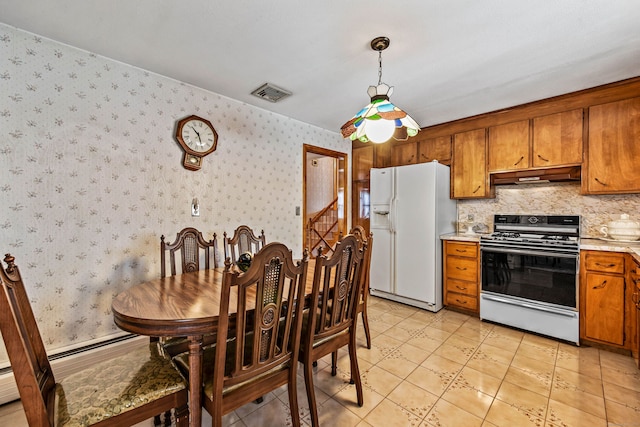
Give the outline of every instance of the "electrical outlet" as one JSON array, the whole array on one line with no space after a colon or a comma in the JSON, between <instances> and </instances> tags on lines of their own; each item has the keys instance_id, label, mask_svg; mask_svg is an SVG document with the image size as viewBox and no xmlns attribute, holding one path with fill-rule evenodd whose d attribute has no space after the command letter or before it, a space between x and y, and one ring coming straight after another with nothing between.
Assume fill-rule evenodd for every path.
<instances>
[{"instance_id":1,"label":"electrical outlet","mask_svg":"<svg viewBox=\"0 0 640 427\"><path fill-rule=\"evenodd\" d=\"M192 217L199 217L200 215L200 207L199 202L197 198L192 199L191 210Z\"/></svg>"},{"instance_id":2,"label":"electrical outlet","mask_svg":"<svg viewBox=\"0 0 640 427\"><path fill-rule=\"evenodd\" d=\"M468 214L467 218L467 222L468 221L470 222L474 220L474 215L472 214Z\"/></svg>"}]
</instances>

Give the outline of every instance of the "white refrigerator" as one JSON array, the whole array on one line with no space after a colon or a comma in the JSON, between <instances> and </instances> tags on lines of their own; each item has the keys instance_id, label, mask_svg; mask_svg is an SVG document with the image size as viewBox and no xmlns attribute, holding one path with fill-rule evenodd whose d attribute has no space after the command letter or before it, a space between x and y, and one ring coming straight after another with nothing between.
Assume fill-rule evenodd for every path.
<instances>
[{"instance_id":1,"label":"white refrigerator","mask_svg":"<svg viewBox=\"0 0 640 427\"><path fill-rule=\"evenodd\" d=\"M370 291L372 295L404 303L436 312L443 307L442 254L442 244L439 235L454 232L457 219L457 202L450 198L450 167L434 162L379 169L373 168L370 173L370 203L371 207L370 228L374 238L370 275Z\"/></svg>"}]
</instances>

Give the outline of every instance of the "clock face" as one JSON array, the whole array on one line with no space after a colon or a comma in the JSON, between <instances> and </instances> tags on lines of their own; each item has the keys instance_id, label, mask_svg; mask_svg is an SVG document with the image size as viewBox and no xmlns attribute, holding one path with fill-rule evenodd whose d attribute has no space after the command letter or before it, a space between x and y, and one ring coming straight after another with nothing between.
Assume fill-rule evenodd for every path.
<instances>
[{"instance_id":1,"label":"clock face","mask_svg":"<svg viewBox=\"0 0 640 427\"><path fill-rule=\"evenodd\" d=\"M182 127L181 134L182 139L189 148L195 152L202 153L209 151L214 146L216 139L213 128L202 120L196 119L192 119L185 122Z\"/></svg>"}]
</instances>

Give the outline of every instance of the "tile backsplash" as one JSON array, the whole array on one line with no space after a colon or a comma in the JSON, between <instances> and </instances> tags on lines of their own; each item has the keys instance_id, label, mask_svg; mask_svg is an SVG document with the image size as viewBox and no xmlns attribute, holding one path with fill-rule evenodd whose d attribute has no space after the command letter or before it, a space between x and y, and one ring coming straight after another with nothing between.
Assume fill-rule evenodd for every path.
<instances>
[{"instance_id":1,"label":"tile backsplash","mask_svg":"<svg viewBox=\"0 0 640 427\"><path fill-rule=\"evenodd\" d=\"M458 222L460 231L466 230L466 221L469 215L473 215L473 222L478 229L480 224L486 225L488 232L493 230L493 215L498 214L528 214L551 215L581 215L581 237L601 237L600 227L608 222L619 218L621 214L629 214L632 220L640 221L640 194L584 196L580 194L580 183L570 183L559 183L520 185L509 185L496 187L496 197L492 199L462 200L458 202Z\"/></svg>"}]
</instances>

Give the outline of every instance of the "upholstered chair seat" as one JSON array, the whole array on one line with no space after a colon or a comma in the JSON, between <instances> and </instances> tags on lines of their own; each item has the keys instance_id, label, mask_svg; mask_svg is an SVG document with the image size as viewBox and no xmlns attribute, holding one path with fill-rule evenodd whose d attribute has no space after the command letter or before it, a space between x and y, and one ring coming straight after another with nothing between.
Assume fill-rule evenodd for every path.
<instances>
[{"instance_id":1,"label":"upholstered chair seat","mask_svg":"<svg viewBox=\"0 0 640 427\"><path fill-rule=\"evenodd\" d=\"M91 425L136 408L187 388L187 383L173 363L164 353L157 343L151 343L127 354L98 363L87 369L69 376L55 385L55 426L78 427Z\"/></svg>"}]
</instances>

